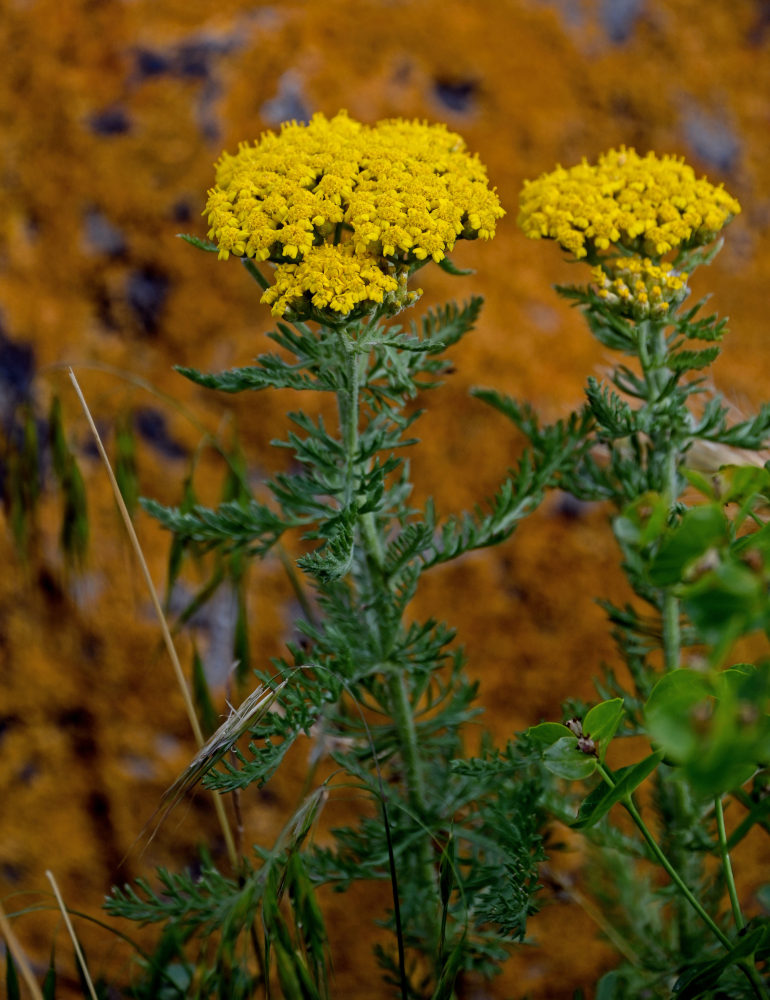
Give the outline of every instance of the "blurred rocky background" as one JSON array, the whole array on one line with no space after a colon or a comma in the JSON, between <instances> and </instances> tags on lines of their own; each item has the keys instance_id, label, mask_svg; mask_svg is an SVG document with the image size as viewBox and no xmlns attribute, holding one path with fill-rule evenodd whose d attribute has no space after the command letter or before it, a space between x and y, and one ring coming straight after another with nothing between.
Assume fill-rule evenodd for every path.
<instances>
[{"instance_id":1,"label":"blurred rocky background","mask_svg":"<svg viewBox=\"0 0 770 1000\"><path fill-rule=\"evenodd\" d=\"M477 329L454 352L456 371L428 403L412 465L420 497L433 493L441 513L467 508L491 492L522 446L504 420L467 396L471 385L488 385L527 400L549 420L579 405L585 376L602 370L605 354L550 286L578 278L554 245L528 243L514 225L521 181L620 144L684 155L697 171L725 184L744 206L715 265L698 274L695 295L714 292L713 306L732 323L714 379L739 409L751 409L770 395L770 156L770 4L765 0L311 0L5 0L0 17L0 439L6 516L13 521L7 457L26 435L38 432L44 487L36 521L19 526L27 555L18 555L10 522L0 538L0 896L8 913L51 901L43 871L54 870L69 906L98 917L105 892L157 864L194 865L199 842L222 850L205 794L177 809L142 855L142 827L195 749L143 585L66 373L72 364L113 454L119 427L133 438L140 491L165 503L179 503L193 462L200 499L217 502L226 468L213 446L196 451L203 432L227 450L237 436L254 487L285 459L268 445L283 429L288 393L225 398L197 389L172 372L174 363L214 370L247 362L264 347L271 318L242 267L198 252L174 237L180 230L206 236L201 213L217 156L282 121L341 109L366 122L395 115L447 122L480 154L508 212L493 244L460 245L453 259L478 273L462 280L429 268L421 273L426 305L482 292L487 303ZM487 709L484 719L500 741L542 718L558 718L562 699L592 696L592 679L615 654L594 595L618 595L617 558L604 511L556 496L504 546L429 578L419 606L456 624ZM543 913L530 925L535 947L518 949L503 977L467 996L565 999L590 986L613 959L581 906L579 855L567 852L544 873ZM335 998L384 997L371 956L371 897L360 892L328 900L336 973ZM265 666L291 636L296 600L277 556L250 572L247 590L248 641L253 665ZM90 541L81 569L66 564L60 546L61 490L53 487L45 420L58 395L67 442L84 476ZM222 711L238 618L238 598L224 585L179 641L188 667L194 638ZM307 744L272 786L246 803L246 843L268 841L292 807L306 764ZM55 936L63 980L77 984L57 914L34 910L13 923L42 977ZM129 949L105 930L81 920L78 925L94 973L118 984L130 979ZM139 512L136 523L159 589L165 581L169 539ZM735 862L749 896L759 883L767 849L751 839ZM182 609L206 578L206 567L192 567L180 577L171 604Z\"/></svg>"}]
</instances>

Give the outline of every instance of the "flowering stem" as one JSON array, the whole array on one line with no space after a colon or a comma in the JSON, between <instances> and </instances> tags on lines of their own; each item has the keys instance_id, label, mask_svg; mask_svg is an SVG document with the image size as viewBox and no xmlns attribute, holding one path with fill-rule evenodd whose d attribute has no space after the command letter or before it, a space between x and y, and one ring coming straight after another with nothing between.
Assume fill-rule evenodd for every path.
<instances>
[{"instance_id":1,"label":"flowering stem","mask_svg":"<svg viewBox=\"0 0 770 1000\"><path fill-rule=\"evenodd\" d=\"M423 764L420 755L412 705L410 699L406 672L398 663L388 663L383 665L387 672L386 685L389 697L388 702L397 734L404 770L404 778L409 807L418 818L424 816L426 809L426 794ZM346 376L346 386L338 395L341 434L345 453L345 487L344 500L346 508L354 501L359 481L357 466L359 407L362 359L356 350L356 345L350 333L338 330L339 339L344 353ZM365 551L373 586L387 588L383 543L374 511L361 514L358 520L361 542ZM426 885L435 886L436 879L432 861L430 845L427 841L421 847L421 859ZM431 909L426 918L434 939L438 941L439 931L436 911Z\"/></svg>"},{"instance_id":2,"label":"flowering stem","mask_svg":"<svg viewBox=\"0 0 770 1000\"><path fill-rule=\"evenodd\" d=\"M668 347L664 324L647 321L639 325L638 353L647 388L646 404L654 415L650 425L654 428L660 426L666 429L653 440L653 452L663 459L663 491L670 509L677 502L679 494L679 466L681 452L670 428L670 418L661 419L664 415L664 407L670 409L662 395L671 375L671 370L667 367ZM663 643L665 670L670 671L678 668L680 664L681 633L680 628L679 603L671 588L667 588L663 596L662 609Z\"/></svg>"}]
</instances>

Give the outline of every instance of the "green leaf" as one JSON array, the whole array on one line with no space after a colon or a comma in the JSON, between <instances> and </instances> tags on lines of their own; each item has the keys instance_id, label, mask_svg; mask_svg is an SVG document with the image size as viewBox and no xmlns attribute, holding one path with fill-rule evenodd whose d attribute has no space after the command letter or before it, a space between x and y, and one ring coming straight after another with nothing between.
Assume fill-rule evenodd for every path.
<instances>
[{"instance_id":1,"label":"green leaf","mask_svg":"<svg viewBox=\"0 0 770 1000\"><path fill-rule=\"evenodd\" d=\"M245 577L237 582L236 587L237 614L233 642L233 654L236 664L235 670L237 681L239 685L245 684L251 674L251 653L249 635L249 619L247 607Z\"/></svg>"},{"instance_id":2,"label":"green leaf","mask_svg":"<svg viewBox=\"0 0 770 1000\"><path fill-rule=\"evenodd\" d=\"M6 988L7 1000L21 1000L21 996L19 982L15 963L10 950L6 950Z\"/></svg>"},{"instance_id":3,"label":"green leaf","mask_svg":"<svg viewBox=\"0 0 770 1000\"><path fill-rule=\"evenodd\" d=\"M209 738L218 727L218 715L211 699L211 695L202 660L196 646L193 642L193 657L192 676L193 696L195 705L203 734L205 738Z\"/></svg>"},{"instance_id":4,"label":"green leaf","mask_svg":"<svg viewBox=\"0 0 770 1000\"><path fill-rule=\"evenodd\" d=\"M719 355L721 349L717 346L697 350L680 350L669 355L666 363L669 368L676 372L684 372L702 369L713 363Z\"/></svg>"},{"instance_id":5,"label":"green leaf","mask_svg":"<svg viewBox=\"0 0 770 1000\"><path fill-rule=\"evenodd\" d=\"M214 243L208 240L200 238L190 234L180 233L176 236L189 244L203 251L213 253L218 253L219 247Z\"/></svg>"},{"instance_id":6,"label":"green leaf","mask_svg":"<svg viewBox=\"0 0 770 1000\"><path fill-rule=\"evenodd\" d=\"M767 613L767 596L762 578L741 562L722 562L713 569L682 589L681 595L683 608L704 642L717 646L729 638L736 639L741 635L763 626Z\"/></svg>"},{"instance_id":7,"label":"green leaf","mask_svg":"<svg viewBox=\"0 0 770 1000\"><path fill-rule=\"evenodd\" d=\"M335 387L309 375L295 367L287 364L274 355L265 355L260 357L261 365L240 367L217 373L205 373L193 368L175 365L173 369L186 378L204 387L232 394L244 391L258 391L270 388L286 388L298 390L312 389L322 391L334 391ZM268 358L272 363L266 363Z\"/></svg>"},{"instance_id":8,"label":"green leaf","mask_svg":"<svg viewBox=\"0 0 770 1000\"><path fill-rule=\"evenodd\" d=\"M718 959L692 966L678 979L674 986L674 992L678 1000L697 1000L716 987L721 975L731 966L751 956L766 943L770 929L765 925L749 930L738 938L737 942L729 952Z\"/></svg>"},{"instance_id":9,"label":"green leaf","mask_svg":"<svg viewBox=\"0 0 770 1000\"><path fill-rule=\"evenodd\" d=\"M285 522L264 505L252 500L247 503L233 502L224 503L214 510L197 504L190 511L166 507L151 499L141 498L140 503L147 513L156 518L166 528L174 533L177 539L197 543L205 550L217 548L225 552L244 547L258 555L264 555L278 540L286 528L293 526L291 522Z\"/></svg>"},{"instance_id":10,"label":"green leaf","mask_svg":"<svg viewBox=\"0 0 770 1000\"><path fill-rule=\"evenodd\" d=\"M655 686L645 706L644 715L650 739L663 748L667 756L681 764L698 751L698 736L692 724L693 714L701 706L704 715L710 710L709 701L711 694L711 688L706 677L689 669L677 669L663 676Z\"/></svg>"},{"instance_id":11,"label":"green leaf","mask_svg":"<svg viewBox=\"0 0 770 1000\"><path fill-rule=\"evenodd\" d=\"M770 492L770 472L765 468L752 465L725 465L720 467L716 475L712 477L716 498L723 504L734 502L742 504L760 494L767 496Z\"/></svg>"},{"instance_id":12,"label":"green leaf","mask_svg":"<svg viewBox=\"0 0 770 1000\"><path fill-rule=\"evenodd\" d=\"M613 530L618 541L623 545L628 545L641 550L659 538L664 531L668 514L668 504L659 493L648 491L626 506L620 515L613 520Z\"/></svg>"},{"instance_id":13,"label":"green leaf","mask_svg":"<svg viewBox=\"0 0 770 1000\"><path fill-rule=\"evenodd\" d=\"M621 1000L624 994L620 992L624 987L624 982L620 974L617 970L612 970L601 977L597 985L595 1000Z\"/></svg>"},{"instance_id":14,"label":"green leaf","mask_svg":"<svg viewBox=\"0 0 770 1000\"><path fill-rule=\"evenodd\" d=\"M438 266L447 273L454 276L467 276L475 273L475 269L463 269L454 264L449 257L445 256L438 262Z\"/></svg>"},{"instance_id":15,"label":"green leaf","mask_svg":"<svg viewBox=\"0 0 770 1000\"><path fill-rule=\"evenodd\" d=\"M130 516L134 514L138 503L139 489L136 459L136 443L130 420L125 417L116 423L115 432L115 475L120 492Z\"/></svg>"},{"instance_id":16,"label":"green leaf","mask_svg":"<svg viewBox=\"0 0 770 1000\"><path fill-rule=\"evenodd\" d=\"M458 975L462 968L466 956L467 946L465 934L461 934L457 939L448 955L442 958L442 964L437 984L430 1000L452 1000L456 996L455 985Z\"/></svg>"},{"instance_id":17,"label":"green leaf","mask_svg":"<svg viewBox=\"0 0 770 1000\"><path fill-rule=\"evenodd\" d=\"M680 471L689 483L704 496L713 501L718 500L712 477L708 476L697 470L687 467L683 467Z\"/></svg>"},{"instance_id":18,"label":"green leaf","mask_svg":"<svg viewBox=\"0 0 770 1000\"><path fill-rule=\"evenodd\" d=\"M60 483L64 480L69 464L69 449L64 428L60 400L58 396L54 396L49 413L49 442L51 450L52 460L55 476Z\"/></svg>"},{"instance_id":19,"label":"green leaf","mask_svg":"<svg viewBox=\"0 0 770 1000\"><path fill-rule=\"evenodd\" d=\"M340 579L347 574L352 566L354 551L354 530L357 519L357 510L350 508L342 513L336 520L335 528L320 548L298 559L297 564L305 571L315 576L321 581L328 582Z\"/></svg>"},{"instance_id":20,"label":"green leaf","mask_svg":"<svg viewBox=\"0 0 770 1000\"><path fill-rule=\"evenodd\" d=\"M645 718L650 738L664 750L666 757L679 765L693 790L701 796L710 797L735 790L747 781L758 767L770 759L770 717L766 714L770 697L770 666L755 669L742 666L711 676L684 669L675 671L663 677L654 688L645 708Z\"/></svg>"},{"instance_id":21,"label":"green leaf","mask_svg":"<svg viewBox=\"0 0 770 1000\"><path fill-rule=\"evenodd\" d=\"M573 735L569 729L561 723L546 722L538 725L527 730L525 735L529 737L537 747L544 749L556 743L560 739L569 737Z\"/></svg>"},{"instance_id":22,"label":"green leaf","mask_svg":"<svg viewBox=\"0 0 770 1000\"><path fill-rule=\"evenodd\" d=\"M301 984L295 960L297 956L290 947L286 947L279 937L274 937L272 943L276 958L276 966L279 980L285 1000L308 1000Z\"/></svg>"},{"instance_id":23,"label":"green leaf","mask_svg":"<svg viewBox=\"0 0 770 1000\"><path fill-rule=\"evenodd\" d=\"M68 472L62 485L63 501L62 523L60 536L62 548L66 556L75 567L81 567L85 560L88 548L89 532L86 491L83 478L74 456L70 455Z\"/></svg>"},{"instance_id":24,"label":"green leaf","mask_svg":"<svg viewBox=\"0 0 770 1000\"><path fill-rule=\"evenodd\" d=\"M44 1000L56 1000L56 990L57 978L55 964L55 947L52 945L48 969L45 976L42 988L42 992Z\"/></svg>"},{"instance_id":25,"label":"green leaf","mask_svg":"<svg viewBox=\"0 0 770 1000\"><path fill-rule=\"evenodd\" d=\"M544 766L552 773L567 780L582 780L587 778L595 772L597 764L596 758L586 754L578 749L576 737L569 735L559 739L548 747L543 754Z\"/></svg>"},{"instance_id":26,"label":"green leaf","mask_svg":"<svg viewBox=\"0 0 770 1000\"><path fill-rule=\"evenodd\" d=\"M583 720L583 731L586 736L593 740L596 745L600 760L603 764L608 746L614 736L623 717L624 709L622 697L600 703L590 709Z\"/></svg>"},{"instance_id":27,"label":"green leaf","mask_svg":"<svg viewBox=\"0 0 770 1000\"><path fill-rule=\"evenodd\" d=\"M663 587L682 581L687 566L713 546L728 541L728 525L726 517L720 507L713 505L707 505L686 511L680 523L664 536L657 553L649 567L649 578L653 586Z\"/></svg>"},{"instance_id":28,"label":"green leaf","mask_svg":"<svg viewBox=\"0 0 770 1000\"><path fill-rule=\"evenodd\" d=\"M596 824L614 805L627 797L657 768L664 756L663 751L656 751L638 763L621 769L614 774L615 786L611 787L605 783L601 784L590 793L582 803L576 821L570 824L574 829L586 829Z\"/></svg>"}]
</instances>

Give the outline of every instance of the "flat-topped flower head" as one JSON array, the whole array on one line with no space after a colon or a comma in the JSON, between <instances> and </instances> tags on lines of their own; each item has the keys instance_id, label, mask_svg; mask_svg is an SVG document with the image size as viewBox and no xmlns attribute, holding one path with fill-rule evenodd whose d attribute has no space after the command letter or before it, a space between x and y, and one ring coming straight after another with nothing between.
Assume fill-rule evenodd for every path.
<instances>
[{"instance_id":1,"label":"flat-topped flower head","mask_svg":"<svg viewBox=\"0 0 770 1000\"><path fill-rule=\"evenodd\" d=\"M638 320L650 317L659 318L667 315L672 306L678 305L688 293L687 283L688 273L676 271L669 263L655 264L648 258L622 257L603 261L602 265L592 268L592 276L598 296L614 307L623 315Z\"/></svg>"},{"instance_id":2,"label":"flat-topped flower head","mask_svg":"<svg viewBox=\"0 0 770 1000\"><path fill-rule=\"evenodd\" d=\"M321 248L339 248L342 279L350 278L351 286L338 287L325 306L339 314L362 293L358 279L374 265L382 276L367 278L367 295L430 259L440 263L459 239L492 239L497 221L504 213L495 192L489 188L485 169L478 157L469 153L462 138L441 125L395 119L368 126L355 121L342 112L331 119L317 113L308 124L287 123L279 133L267 132L253 145L243 144L235 155L224 153L216 167L216 186L210 190L205 211L209 222L209 236L218 246L220 259L231 254L299 269L276 273L283 291L268 294L275 313L288 307L301 283L303 296L308 294L312 266L330 267L336 250L318 254ZM351 254L362 256L357 264Z\"/></svg>"},{"instance_id":3,"label":"flat-topped flower head","mask_svg":"<svg viewBox=\"0 0 770 1000\"><path fill-rule=\"evenodd\" d=\"M704 178L698 179L691 167L678 157L649 153L642 157L633 150L622 147L601 155L596 165L585 162L568 169L560 167L533 181L527 181L521 193L518 223L529 238L552 238L579 259L587 257L592 261L613 245L656 260L673 250L686 250L712 243L724 227L740 210L740 204L721 186L715 186Z\"/></svg>"}]
</instances>

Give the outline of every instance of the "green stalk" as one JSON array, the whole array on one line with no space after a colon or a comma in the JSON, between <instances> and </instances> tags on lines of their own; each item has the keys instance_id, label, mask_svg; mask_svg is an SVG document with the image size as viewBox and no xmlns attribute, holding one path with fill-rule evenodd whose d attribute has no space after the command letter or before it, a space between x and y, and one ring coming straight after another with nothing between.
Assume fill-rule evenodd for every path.
<instances>
[{"instance_id":1,"label":"green stalk","mask_svg":"<svg viewBox=\"0 0 770 1000\"><path fill-rule=\"evenodd\" d=\"M620 801L641 833L656 859L676 885L681 893L724 947L729 950L732 946L730 941L710 916L670 862L657 843L642 818L633 802L631 795L627 794ZM603 779L611 788L615 788L615 783L610 775L602 765L597 763L597 770Z\"/></svg>"},{"instance_id":2,"label":"green stalk","mask_svg":"<svg viewBox=\"0 0 770 1000\"><path fill-rule=\"evenodd\" d=\"M664 663L666 671L671 671L679 668L680 662L681 641L679 601L670 586L664 594L662 612L663 626ZM666 471L665 494L668 502L672 507L678 498L678 466L679 456L678 449L669 442L668 452L666 456Z\"/></svg>"},{"instance_id":3,"label":"green stalk","mask_svg":"<svg viewBox=\"0 0 770 1000\"><path fill-rule=\"evenodd\" d=\"M723 806L721 796L716 796L715 801L715 809L717 824L719 851L721 858L734 919L739 932L745 927L745 922L740 905L734 878L727 840ZM768 996L763 981L756 968L753 961L747 958L737 964L748 978L757 997L764 998Z\"/></svg>"},{"instance_id":4,"label":"green stalk","mask_svg":"<svg viewBox=\"0 0 770 1000\"><path fill-rule=\"evenodd\" d=\"M657 424L660 396L671 373L666 364L668 350L664 324L648 322L640 325L638 346L640 362L648 389L647 405L653 412L653 428ZM669 587L664 594L662 612L664 661L666 671L677 669L680 664L681 637L679 615L679 602ZM670 507L677 502L679 493L678 472L680 450L667 433L665 438L654 442L654 450L664 456L664 494Z\"/></svg>"},{"instance_id":5,"label":"green stalk","mask_svg":"<svg viewBox=\"0 0 770 1000\"><path fill-rule=\"evenodd\" d=\"M719 850L734 918L738 931L743 928L745 924L738 897L729 853L728 849L723 807L721 797L717 796L715 800L715 810L717 826Z\"/></svg>"},{"instance_id":6,"label":"green stalk","mask_svg":"<svg viewBox=\"0 0 770 1000\"><path fill-rule=\"evenodd\" d=\"M347 377L347 383L345 391L338 394L338 400L341 430L345 449L345 482L344 503L347 508L352 502L356 488L355 462L358 443L358 428L359 370L354 345L345 333L338 331L338 335L345 354L345 366Z\"/></svg>"}]
</instances>

